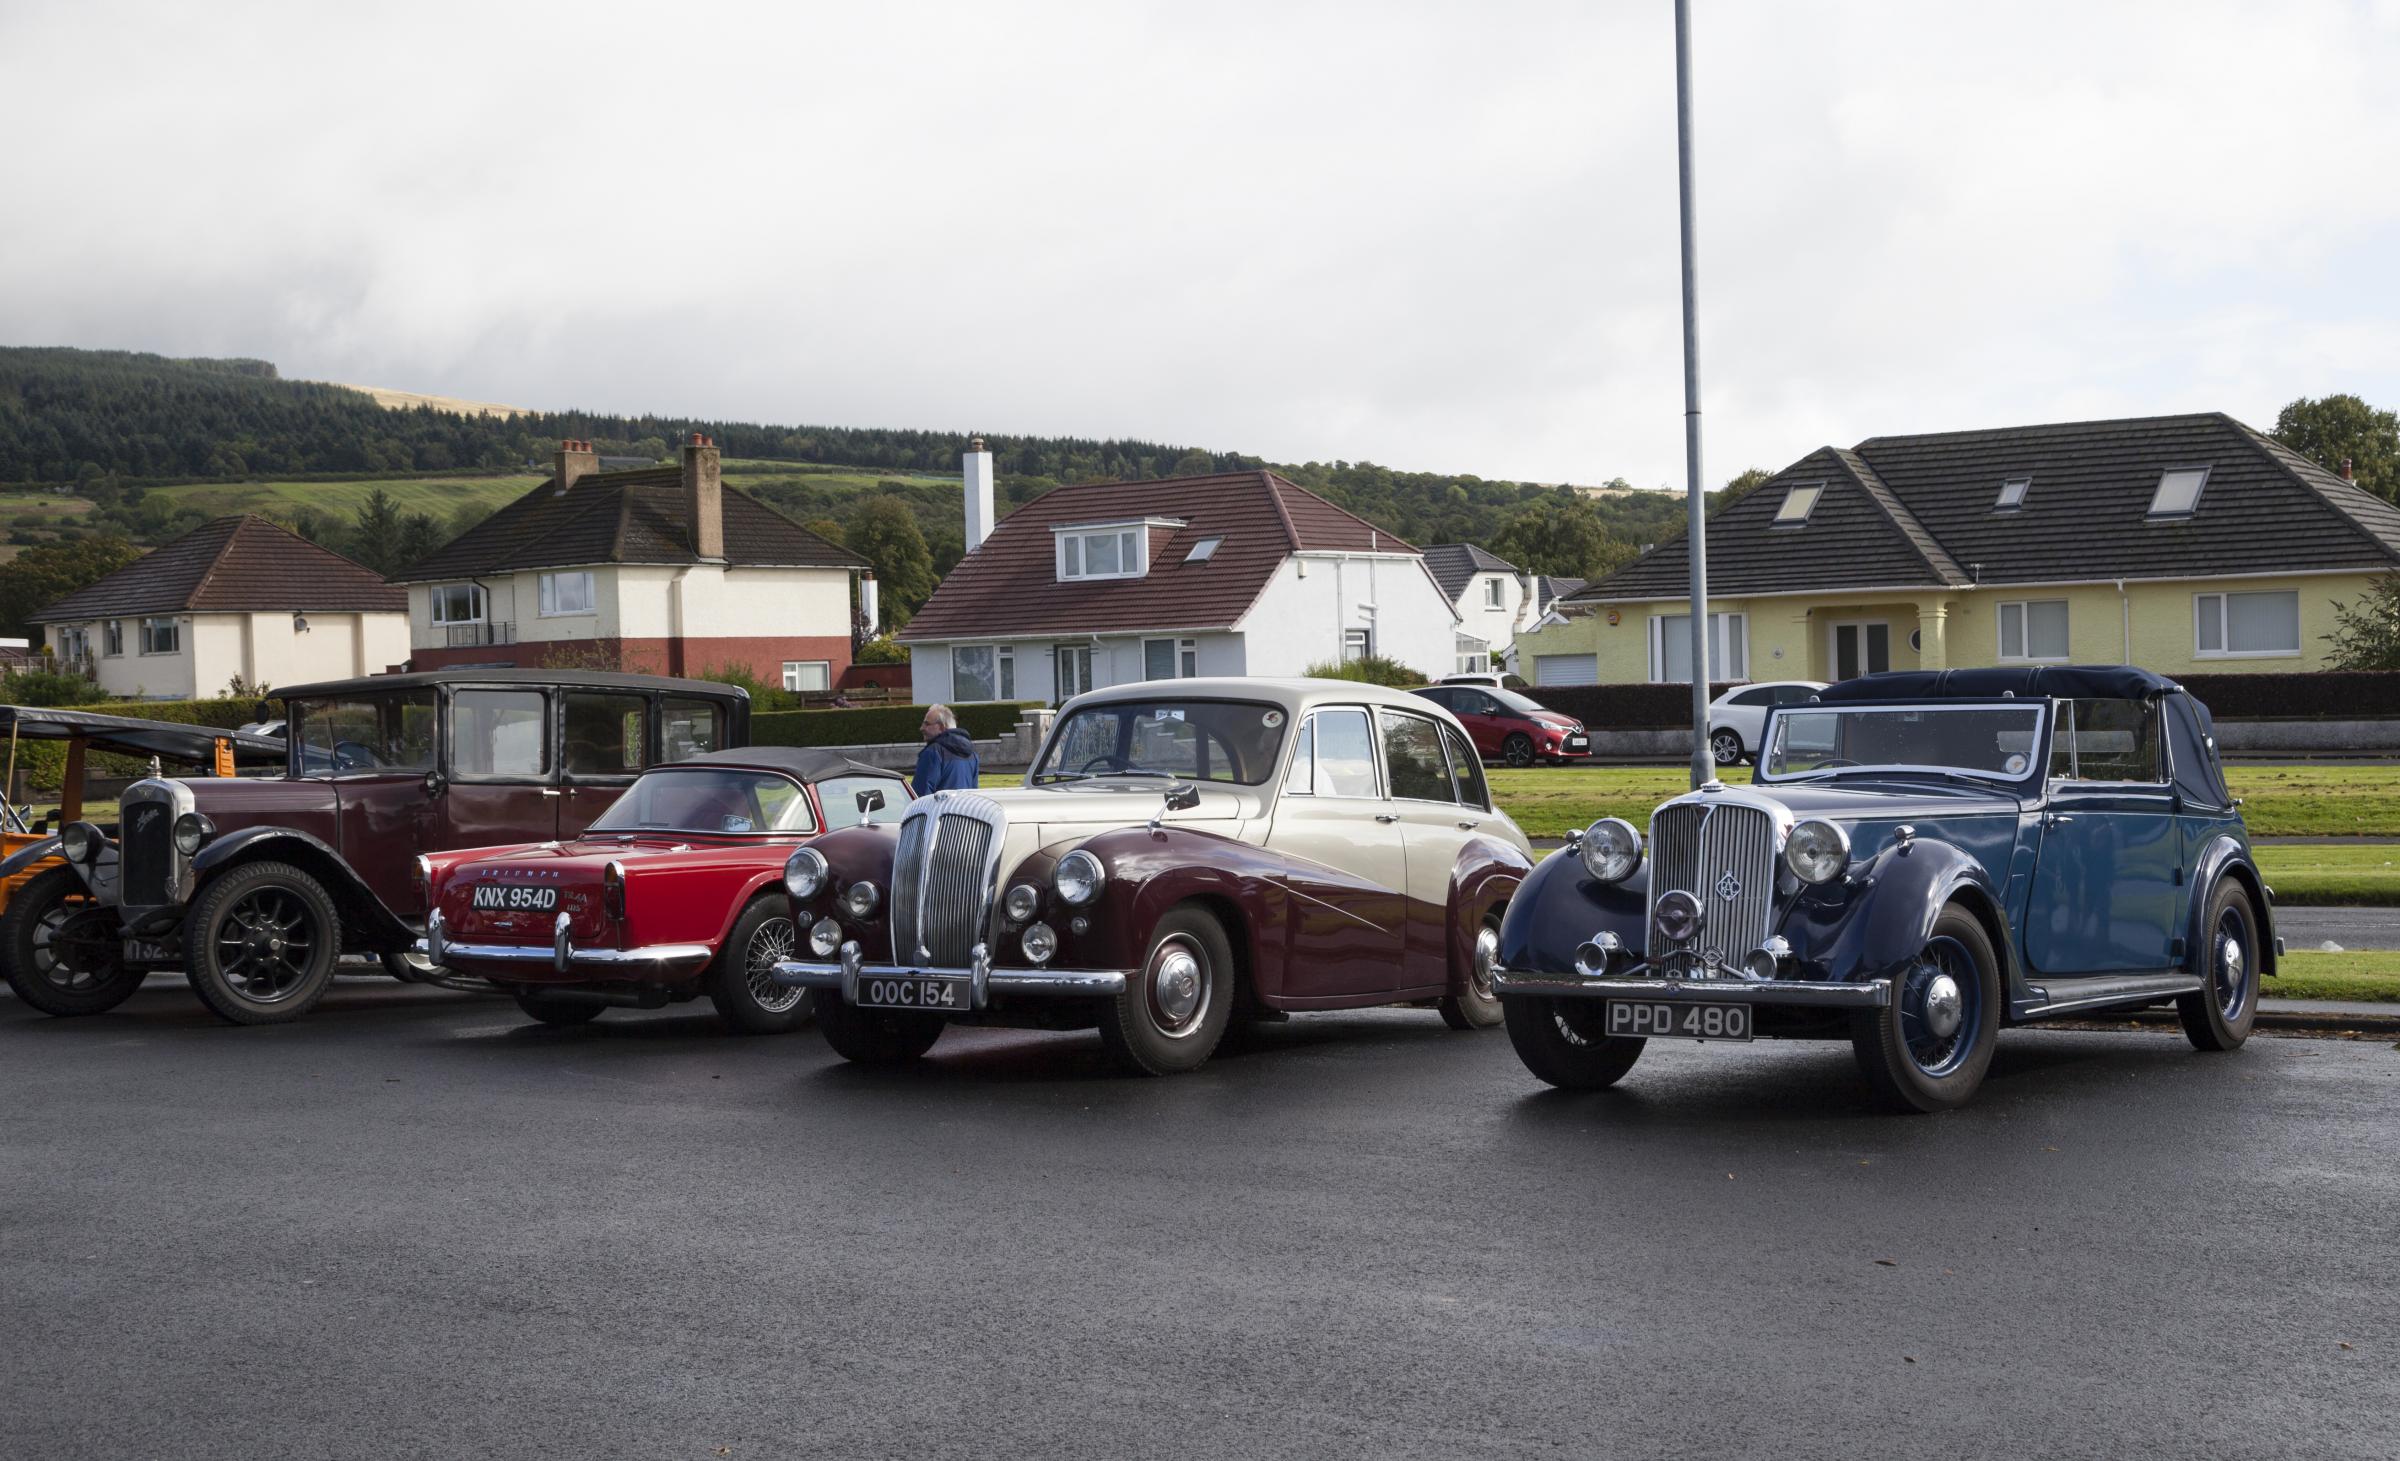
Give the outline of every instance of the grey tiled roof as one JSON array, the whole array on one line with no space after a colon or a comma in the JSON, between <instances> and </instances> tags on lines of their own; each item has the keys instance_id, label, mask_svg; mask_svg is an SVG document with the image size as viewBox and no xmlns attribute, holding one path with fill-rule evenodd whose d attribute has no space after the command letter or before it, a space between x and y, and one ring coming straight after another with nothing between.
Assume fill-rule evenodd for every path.
<instances>
[{"instance_id":1,"label":"grey tiled roof","mask_svg":"<svg viewBox=\"0 0 2400 1461\"><path fill-rule=\"evenodd\" d=\"M1464 543L1437 544L1424 550L1425 563L1446 596L1456 602L1467 589L1474 575L1480 572L1517 573L1516 566L1477 545Z\"/></svg>"}]
</instances>

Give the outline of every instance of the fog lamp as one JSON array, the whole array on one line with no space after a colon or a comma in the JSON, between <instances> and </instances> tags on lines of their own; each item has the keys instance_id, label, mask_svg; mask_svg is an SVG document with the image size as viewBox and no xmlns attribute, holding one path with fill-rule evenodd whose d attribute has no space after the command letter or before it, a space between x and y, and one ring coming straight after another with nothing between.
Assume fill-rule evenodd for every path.
<instances>
[{"instance_id":1,"label":"fog lamp","mask_svg":"<svg viewBox=\"0 0 2400 1461\"><path fill-rule=\"evenodd\" d=\"M1007 918L1013 922L1023 923L1031 920L1039 909L1041 894L1038 888L1029 884L1020 884L1010 888L1005 896L1004 907Z\"/></svg>"},{"instance_id":2,"label":"fog lamp","mask_svg":"<svg viewBox=\"0 0 2400 1461\"><path fill-rule=\"evenodd\" d=\"M1597 977L1605 973L1622 946L1619 936L1612 931L1602 930L1591 939L1578 946L1574 954L1574 966L1577 973L1586 978Z\"/></svg>"},{"instance_id":3,"label":"fog lamp","mask_svg":"<svg viewBox=\"0 0 2400 1461\"><path fill-rule=\"evenodd\" d=\"M1022 948L1027 959L1036 965L1045 964L1057 951L1057 934L1046 924L1037 922L1028 926L1022 936Z\"/></svg>"},{"instance_id":4,"label":"fog lamp","mask_svg":"<svg viewBox=\"0 0 2400 1461\"><path fill-rule=\"evenodd\" d=\"M1779 935L1772 935L1744 957L1743 970L1752 979L1765 980L1777 977L1791 961L1792 953L1789 942Z\"/></svg>"},{"instance_id":5,"label":"fog lamp","mask_svg":"<svg viewBox=\"0 0 2400 1461\"><path fill-rule=\"evenodd\" d=\"M879 898L878 890L871 882L862 880L850 886L843 895L842 901L844 909L855 919L864 920L872 916L878 904Z\"/></svg>"},{"instance_id":6,"label":"fog lamp","mask_svg":"<svg viewBox=\"0 0 2400 1461\"><path fill-rule=\"evenodd\" d=\"M821 959L832 956L839 946L841 939L841 928L831 917L819 919L811 928L809 934L809 945L811 952Z\"/></svg>"},{"instance_id":7,"label":"fog lamp","mask_svg":"<svg viewBox=\"0 0 2400 1461\"><path fill-rule=\"evenodd\" d=\"M1698 898L1688 890L1674 890L1661 897L1656 905L1654 920L1660 936L1668 943L1680 944L1689 942L1697 937L1704 923L1704 910Z\"/></svg>"}]
</instances>

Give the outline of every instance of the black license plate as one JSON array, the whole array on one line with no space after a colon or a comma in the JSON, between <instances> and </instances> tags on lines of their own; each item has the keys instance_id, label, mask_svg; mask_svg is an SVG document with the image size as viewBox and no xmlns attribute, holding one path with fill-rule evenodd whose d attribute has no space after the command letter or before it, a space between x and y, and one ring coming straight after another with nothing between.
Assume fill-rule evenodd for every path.
<instances>
[{"instance_id":1,"label":"black license plate","mask_svg":"<svg viewBox=\"0 0 2400 1461\"><path fill-rule=\"evenodd\" d=\"M1612 1000L1608 1002L1606 1029L1609 1036L1684 1038L1749 1042L1753 1038L1750 1006L1742 1004L1708 1004L1653 1001Z\"/></svg>"},{"instance_id":2,"label":"black license plate","mask_svg":"<svg viewBox=\"0 0 2400 1461\"><path fill-rule=\"evenodd\" d=\"M485 883L474 886L471 891L472 907L477 910L500 911L549 911L556 907L559 894L557 887Z\"/></svg>"},{"instance_id":3,"label":"black license plate","mask_svg":"<svg viewBox=\"0 0 2400 1461\"><path fill-rule=\"evenodd\" d=\"M926 1010L940 1012L963 1012L971 1009L972 997L971 980L961 977L920 976L869 976L859 979L856 1004L862 1007Z\"/></svg>"}]
</instances>

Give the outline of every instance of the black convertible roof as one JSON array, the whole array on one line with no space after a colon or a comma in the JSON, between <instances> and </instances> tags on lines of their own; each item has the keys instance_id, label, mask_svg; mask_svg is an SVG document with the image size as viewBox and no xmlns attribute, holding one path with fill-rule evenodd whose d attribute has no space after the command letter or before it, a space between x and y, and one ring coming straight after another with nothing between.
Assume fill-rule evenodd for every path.
<instances>
[{"instance_id":1,"label":"black convertible roof","mask_svg":"<svg viewBox=\"0 0 2400 1461\"><path fill-rule=\"evenodd\" d=\"M314 698L331 694L416 689L448 684L485 685L527 684L537 686L662 691L703 697L748 700L748 690L730 683L604 671L502 667L479 668L457 667L439 670L379 675L277 688L267 694L271 699Z\"/></svg>"},{"instance_id":2,"label":"black convertible roof","mask_svg":"<svg viewBox=\"0 0 2400 1461\"><path fill-rule=\"evenodd\" d=\"M284 766L288 757L284 740L191 724L154 721L71 709L0 705L0 736L7 739L62 741L81 738L97 750L206 764L213 756L216 743L221 740L231 744L237 764Z\"/></svg>"},{"instance_id":3,"label":"black convertible roof","mask_svg":"<svg viewBox=\"0 0 2400 1461\"><path fill-rule=\"evenodd\" d=\"M2031 697L2144 699L2181 690L2175 682L2138 666L2045 666L1965 668L1934 671L1895 671L1861 676L1833 684L1816 693L1819 702L1832 703L1959 698L1992 699L2007 695Z\"/></svg>"},{"instance_id":4,"label":"black convertible roof","mask_svg":"<svg viewBox=\"0 0 2400 1461\"><path fill-rule=\"evenodd\" d=\"M825 749L803 747L755 746L706 752L667 766L720 765L762 768L784 772L806 782L814 782L838 776L872 776L904 781L903 772L859 762Z\"/></svg>"}]
</instances>

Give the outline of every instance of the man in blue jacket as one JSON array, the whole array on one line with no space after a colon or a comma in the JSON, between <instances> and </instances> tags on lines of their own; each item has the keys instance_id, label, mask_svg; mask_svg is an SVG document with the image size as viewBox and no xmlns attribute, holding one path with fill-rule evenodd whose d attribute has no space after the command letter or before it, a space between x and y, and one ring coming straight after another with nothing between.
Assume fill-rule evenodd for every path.
<instances>
[{"instance_id":1,"label":"man in blue jacket","mask_svg":"<svg viewBox=\"0 0 2400 1461\"><path fill-rule=\"evenodd\" d=\"M926 743L918 758L912 780L912 792L921 797L942 789L972 789L978 786L979 760L970 737L958 727L954 713L944 705L929 706L920 727Z\"/></svg>"}]
</instances>

